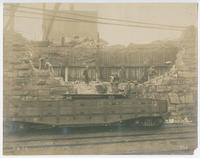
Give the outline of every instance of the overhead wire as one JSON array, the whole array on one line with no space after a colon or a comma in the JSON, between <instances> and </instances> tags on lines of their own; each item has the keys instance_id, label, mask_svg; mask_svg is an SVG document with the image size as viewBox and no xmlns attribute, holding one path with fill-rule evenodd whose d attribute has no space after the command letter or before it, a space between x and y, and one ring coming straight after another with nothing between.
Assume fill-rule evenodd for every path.
<instances>
[{"instance_id":1,"label":"overhead wire","mask_svg":"<svg viewBox=\"0 0 200 158\"><path fill-rule=\"evenodd\" d=\"M53 20L50 18L36 17L29 16L19 15L15 15L15 17L19 18L32 19L37 19L44 20L42 19L49 20ZM57 21L70 22L77 22L74 20L68 20L58 19L54 19ZM5 14L2 16L9 16L9 14Z\"/></svg>"},{"instance_id":2,"label":"overhead wire","mask_svg":"<svg viewBox=\"0 0 200 158\"><path fill-rule=\"evenodd\" d=\"M67 20L75 20L72 22L78 22L93 23L108 25L122 26L131 27L148 28L155 29L168 30L179 31L183 31L183 29L171 28L166 28L153 26L137 25L127 24L113 23L105 22L97 21L93 21L85 19L73 18L64 16L60 16L46 13L37 12L33 11L19 10L18 11L18 12L25 13L35 14L40 15L44 15L48 16L62 19ZM9 10L7 9L5 8L5 10ZM57 20L56 18L55 20Z\"/></svg>"},{"instance_id":3,"label":"overhead wire","mask_svg":"<svg viewBox=\"0 0 200 158\"><path fill-rule=\"evenodd\" d=\"M79 13L69 12L70 11L66 12L58 11L60 13L68 15L72 15L84 17L96 19L100 19L104 20L115 21L122 22L131 23L142 24L147 25L160 26L164 27L179 28L186 28L186 26L179 26L173 25L159 24L144 22L135 21L131 20L118 19L114 18L101 17L97 16L85 15ZM20 6L20 8L22 8L34 10L43 11L43 9L39 8L30 7L24 6ZM50 10L45 10L45 12L53 12Z\"/></svg>"}]
</instances>

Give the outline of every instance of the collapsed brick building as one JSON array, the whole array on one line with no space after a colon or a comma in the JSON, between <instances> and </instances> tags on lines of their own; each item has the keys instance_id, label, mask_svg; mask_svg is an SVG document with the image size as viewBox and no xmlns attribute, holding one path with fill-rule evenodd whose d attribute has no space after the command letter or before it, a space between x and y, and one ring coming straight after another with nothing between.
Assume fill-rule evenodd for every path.
<instances>
[{"instance_id":1,"label":"collapsed brick building","mask_svg":"<svg viewBox=\"0 0 200 158\"><path fill-rule=\"evenodd\" d=\"M177 41L157 41L147 44L131 44L127 47L118 45L110 46L106 46L106 42L102 40L98 41L90 39L85 38L81 39L72 40L64 46L60 45L58 46L50 45L47 47L36 45L34 47L34 51L33 62L37 68L39 56L48 57L49 62L53 65L56 75L63 78L66 81L70 81L83 80L82 74L85 67L87 64L89 67L89 79L95 81L96 79L95 70L97 65L101 69L102 75L102 81L110 81L110 76L114 73L119 72L121 66L125 67L126 75L126 80L131 81L136 80L140 82L144 82L147 78L147 71L150 66L154 66L159 76L160 75L169 70L172 64L174 64L177 52L178 52ZM171 62L171 64L167 66L166 62ZM97 50L97 45L100 47Z\"/></svg>"},{"instance_id":2,"label":"collapsed brick building","mask_svg":"<svg viewBox=\"0 0 200 158\"><path fill-rule=\"evenodd\" d=\"M71 85L58 78L53 75L47 70L39 70L36 68L37 62L34 62L35 54L32 54L35 52L34 48L29 41L25 39L19 34L7 32L4 35L3 51L4 51L4 71L4 116L6 116L6 109L14 102L22 100L37 100L39 105L41 100L46 100L55 101L62 98L62 94L66 92L66 89L70 89ZM169 110L171 113L171 117L173 120L181 122L183 120L196 121L197 95L197 47L196 43L197 39L196 35L196 31L193 27L189 27L183 34L178 43L178 47L179 49L175 63L171 69L163 75L159 76L148 81L140 85L140 88L144 97L149 98L153 98L164 99L168 100L169 104ZM16 109L13 109L14 114Z\"/></svg>"},{"instance_id":3,"label":"collapsed brick building","mask_svg":"<svg viewBox=\"0 0 200 158\"><path fill-rule=\"evenodd\" d=\"M170 71L161 76L159 76L149 81L144 83L142 87L144 91L143 92L143 96L151 98L164 99L168 100L169 106L169 110L171 113L171 117L173 122L193 121L197 121L197 97L198 69L198 63L197 58L198 60L197 45L197 30L193 27L189 27L182 35L178 44L180 49L178 51L175 63Z\"/></svg>"}]
</instances>

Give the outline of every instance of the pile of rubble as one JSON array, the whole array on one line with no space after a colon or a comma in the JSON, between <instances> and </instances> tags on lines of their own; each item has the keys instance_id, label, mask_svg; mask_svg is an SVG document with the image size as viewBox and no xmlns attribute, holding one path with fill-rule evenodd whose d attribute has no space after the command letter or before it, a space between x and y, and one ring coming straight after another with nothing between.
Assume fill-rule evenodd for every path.
<instances>
[{"instance_id":1,"label":"pile of rubble","mask_svg":"<svg viewBox=\"0 0 200 158\"><path fill-rule=\"evenodd\" d=\"M6 32L4 36L3 51L4 49L4 71L3 69L4 77L4 96L6 95L11 96L15 96L19 95L20 96L25 95L26 91L25 92L26 84L31 81L32 71L33 70L31 65L27 59L29 55L29 53L28 55L29 49L25 46L29 43L19 34L15 34L13 37L13 33Z\"/></svg>"},{"instance_id":2,"label":"pile of rubble","mask_svg":"<svg viewBox=\"0 0 200 158\"><path fill-rule=\"evenodd\" d=\"M32 59L34 53L29 42L25 39L19 34L6 32L4 36L4 71L3 69L4 77L4 98L5 102L9 102L10 99L27 101L36 100L52 100L59 99L63 98L62 94L66 92L69 86L64 83L64 81L59 78L54 77L54 75L48 70L40 70L34 66Z\"/></svg>"},{"instance_id":3,"label":"pile of rubble","mask_svg":"<svg viewBox=\"0 0 200 158\"><path fill-rule=\"evenodd\" d=\"M4 97L5 105L11 98L14 99L29 101L34 100L56 100L62 99L64 93L82 94L84 93L89 94L108 93L112 93L111 83L104 83L92 82L88 84L77 82L66 83L60 78L55 76L47 70L38 70L33 62L34 56L34 52L30 43L19 34L6 32L4 36L4 41L3 45L4 49ZM184 33L179 42L179 51L174 65L170 71L161 76L159 76L148 81L143 84L136 85L133 83L129 83L130 89L137 92L140 92L141 97L150 98L168 100L169 104L169 111L171 112L171 116L169 122L175 122L196 121L197 110L197 66L196 31L192 26ZM127 83L125 84L120 84L118 89L126 89Z\"/></svg>"},{"instance_id":4,"label":"pile of rubble","mask_svg":"<svg viewBox=\"0 0 200 158\"><path fill-rule=\"evenodd\" d=\"M11 99L21 100L28 101L32 101L51 100L62 99L64 93L75 94L98 94L101 88L104 87L106 88L106 91L100 93L111 93L111 84L107 83L90 82L88 85L83 82L64 82L62 78L56 77L49 70L43 69L38 69L39 65L38 60L36 63L36 58L39 59L38 53L34 51L34 48L32 48L32 44L24 38L19 34L6 32L4 36L4 94L5 100L9 101ZM34 66L38 64L38 67Z\"/></svg>"},{"instance_id":5,"label":"pile of rubble","mask_svg":"<svg viewBox=\"0 0 200 158\"><path fill-rule=\"evenodd\" d=\"M169 111L171 112L171 116L168 122L178 122L176 123L192 121L195 122L197 119L197 84L198 80L197 75L197 46L196 32L194 28L190 27L183 35L180 40L180 49L177 55L176 61L174 66L172 67L170 71L161 76L159 76L147 82L142 85L143 89L142 95L147 98L162 99L167 99L169 103Z\"/></svg>"},{"instance_id":6,"label":"pile of rubble","mask_svg":"<svg viewBox=\"0 0 200 158\"><path fill-rule=\"evenodd\" d=\"M100 38L98 42L97 39L94 39L90 37L85 37L75 36L73 37L65 37L63 40L63 46L67 46L73 48L96 48L97 46L97 45L102 48L106 46L108 43L105 41L101 39Z\"/></svg>"},{"instance_id":7,"label":"pile of rubble","mask_svg":"<svg viewBox=\"0 0 200 158\"><path fill-rule=\"evenodd\" d=\"M38 101L47 100L52 101L63 99L63 94L97 94L99 93L96 87L100 85L106 85L106 83L102 83L92 82L88 84L81 82L64 82L62 78L54 76L49 70L45 69L39 69L35 67L36 64L35 59L37 55L31 46L31 43L25 39L19 34L13 33L5 33L4 38L4 95L5 101L15 100L20 102L21 101ZM110 84L107 83L108 91L105 92L110 92Z\"/></svg>"}]
</instances>

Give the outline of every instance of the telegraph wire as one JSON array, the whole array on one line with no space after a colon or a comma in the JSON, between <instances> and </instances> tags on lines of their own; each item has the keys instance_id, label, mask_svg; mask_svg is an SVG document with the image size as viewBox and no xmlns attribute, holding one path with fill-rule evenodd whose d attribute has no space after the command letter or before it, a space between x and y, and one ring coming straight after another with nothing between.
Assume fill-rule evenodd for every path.
<instances>
[{"instance_id":1,"label":"telegraph wire","mask_svg":"<svg viewBox=\"0 0 200 158\"><path fill-rule=\"evenodd\" d=\"M27 16L15 15L15 17L19 18L32 19L37 19L44 20L42 19L49 20L53 20L50 18L36 17ZM66 22L64 21L69 22L78 22L74 20L69 20L59 19L55 19L55 21L61 21ZM7 16L7 17L11 15L6 14L8 15L5 14L5 15L2 16Z\"/></svg>"},{"instance_id":2,"label":"telegraph wire","mask_svg":"<svg viewBox=\"0 0 200 158\"><path fill-rule=\"evenodd\" d=\"M151 23L143 22L128 20L120 19L112 18L100 17L96 16L98 17L95 16L85 15L77 13L67 12L58 11L59 13L71 15L86 17L96 19L108 20L112 21L116 21L130 23L142 24L147 25L159 26L177 28L186 28L185 26L181 26L169 25L159 24ZM18 6L21 8L30 9L34 10L43 11L43 9L39 8L30 7L24 6ZM45 10L45 12L50 12L50 13L54 10L50 11L52 10ZM6 4L9 5L11 4Z\"/></svg>"},{"instance_id":3,"label":"telegraph wire","mask_svg":"<svg viewBox=\"0 0 200 158\"><path fill-rule=\"evenodd\" d=\"M62 16L54 15L52 14L42 13L31 11L19 10L16 12L28 13L33 14L44 15L52 17L59 18L66 20L66 19L69 20L76 20L73 22L78 22L93 23L102 24L109 25L122 26L131 27L146 28L155 29L168 30L179 31L183 31L183 29L167 28L152 26L137 25L125 24L116 23L112 23L97 21L86 20L84 19L74 18ZM7 9L5 8L5 10L9 10Z\"/></svg>"}]
</instances>

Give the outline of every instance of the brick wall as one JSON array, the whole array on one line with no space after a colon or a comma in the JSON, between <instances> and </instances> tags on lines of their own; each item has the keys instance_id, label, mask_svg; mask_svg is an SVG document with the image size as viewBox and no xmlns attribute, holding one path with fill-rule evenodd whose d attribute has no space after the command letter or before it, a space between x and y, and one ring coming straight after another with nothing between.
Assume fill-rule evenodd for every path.
<instances>
[{"instance_id":1,"label":"brick wall","mask_svg":"<svg viewBox=\"0 0 200 158\"><path fill-rule=\"evenodd\" d=\"M167 99L169 103L169 110L171 113L171 120L176 122L193 121L193 122L197 121L197 84L198 80L197 45L197 30L193 27L189 27L182 35L179 41L179 49L175 63L171 70L163 75L155 78L147 82L143 86L143 95L148 98L156 98Z\"/></svg>"},{"instance_id":2,"label":"brick wall","mask_svg":"<svg viewBox=\"0 0 200 158\"><path fill-rule=\"evenodd\" d=\"M65 93L69 87L68 85L64 84L62 80L53 76L48 70L39 70L35 68L32 62L33 50L30 45L30 43L19 34L17 34L6 32L4 35L3 51L4 55L3 64L4 65L3 72L3 84L4 112L4 117L6 117L7 111L11 104L16 103L20 103L20 101L29 101L33 100L35 101L50 100L54 101L58 99L62 99L61 94ZM42 104L42 102L38 102L38 104Z\"/></svg>"}]
</instances>

